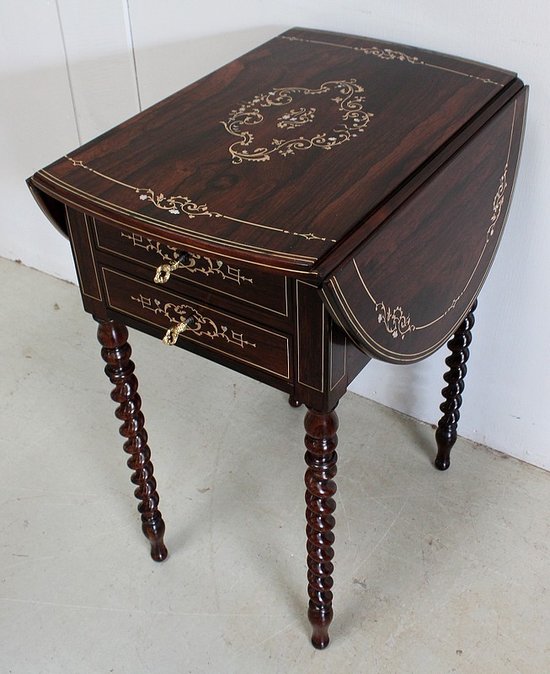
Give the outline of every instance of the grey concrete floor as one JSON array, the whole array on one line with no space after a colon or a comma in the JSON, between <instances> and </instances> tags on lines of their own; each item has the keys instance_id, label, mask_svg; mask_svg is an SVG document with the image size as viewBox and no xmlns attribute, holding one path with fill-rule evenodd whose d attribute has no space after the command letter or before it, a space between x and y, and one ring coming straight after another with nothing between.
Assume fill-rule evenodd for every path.
<instances>
[{"instance_id":1,"label":"grey concrete floor","mask_svg":"<svg viewBox=\"0 0 550 674\"><path fill-rule=\"evenodd\" d=\"M160 565L151 560L141 532L120 438L91 318L82 312L77 289L69 284L2 259L1 385L2 536L0 546L0 673L162 672L231 674L310 673L546 673L550 671L550 474L460 439L454 449L452 470L442 474L433 469L433 429L355 395L347 394L340 404L334 619L329 649L319 653L310 646L305 594L302 409L290 409L283 394L177 349L168 349L151 337L131 333L167 532L170 559Z\"/></svg>"}]
</instances>

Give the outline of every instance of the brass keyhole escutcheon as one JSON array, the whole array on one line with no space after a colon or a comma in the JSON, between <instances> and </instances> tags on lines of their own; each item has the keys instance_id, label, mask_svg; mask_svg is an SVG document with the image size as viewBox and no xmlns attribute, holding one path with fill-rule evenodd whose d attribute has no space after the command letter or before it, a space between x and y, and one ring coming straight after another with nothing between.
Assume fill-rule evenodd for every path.
<instances>
[{"instance_id":1,"label":"brass keyhole escutcheon","mask_svg":"<svg viewBox=\"0 0 550 674\"><path fill-rule=\"evenodd\" d=\"M194 317L190 316L176 325L169 328L168 329L162 340L165 345L171 346L175 345L178 339L179 335L188 329L193 327L195 322Z\"/></svg>"},{"instance_id":2,"label":"brass keyhole escutcheon","mask_svg":"<svg viewBox=\"0 0 550 674\"><path fill-rule=\"evenodd\" d=\"M157 269L153 281L157 284L163 284L168 281L172 272L189 264L189 254L185 251L175 260L169 263L160 265Z\"/></svg>"}]
</instances>

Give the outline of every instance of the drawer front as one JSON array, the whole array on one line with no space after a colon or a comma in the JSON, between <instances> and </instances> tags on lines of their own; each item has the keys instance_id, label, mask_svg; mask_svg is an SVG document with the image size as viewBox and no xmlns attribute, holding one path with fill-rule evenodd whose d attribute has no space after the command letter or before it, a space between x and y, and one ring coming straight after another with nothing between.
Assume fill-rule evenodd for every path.
<instances>
[{"instance_id":1,"label":"drawer front","mask_svg":"<svg viewBox=\"0 0 550 674\"><path fill-rule=\"evenodd\" d=\"M189 252L182 266L170 272L170 276L176 276L186 281L279 315L288 317L288 303L287 280L284 276L270 274L253 269L243 268L237 263ZM166 242L162 242L136 231L112 226L94 219L92 223L95 230L96 245L99 250L140 263L150 269L150 278L152 282L159 266L174 263L186 250ZM169 277L164 286L170 288Z\"/></svg>"},{"instance_id":2,"label":"drawer front","mask_svg":"<svg viewBox=\"0 0 550 674\"><path fill-rule=\"evenodd\" d=\"M140 281L125 274L103 267L102 273L109 305L112 309L165 330L171 329L192 316L194 323L178 336L178 343L193 342L218 353L286 380L290 380L290 346L288 337L282 334L252 323L239 319L181 295L162 290L153 285Z\"/></svg>"}]
</instances>

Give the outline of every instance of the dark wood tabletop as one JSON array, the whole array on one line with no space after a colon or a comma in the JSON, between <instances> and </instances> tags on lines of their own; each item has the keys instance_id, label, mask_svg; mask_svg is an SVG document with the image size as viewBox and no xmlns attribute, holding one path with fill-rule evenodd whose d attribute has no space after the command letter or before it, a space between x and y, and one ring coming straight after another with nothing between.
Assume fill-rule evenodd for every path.
<instances>
[{"instance_id":1,"label":"dark wood tabletop","mask_svg":"<svg viewBox=\"0 0 550 674\"><path fill-rule=\"evenodd\" d=\"M421 172L424 179L453 139L469 137L491 105L500 107L522 86L513 73L415 48L320 31L293 29L279 36L143 112L39 172L33 179L36 185L66 197L79 206L97 214L115 215L120 221L144 222L150 231L167 232L189 248L197 244L217 252L233 251L238 257L296 273L314 273L323 260L323 274L339 265L358 240L363 240L381 223L373 214L398 192Z\"/></svg>"}]
</instances>

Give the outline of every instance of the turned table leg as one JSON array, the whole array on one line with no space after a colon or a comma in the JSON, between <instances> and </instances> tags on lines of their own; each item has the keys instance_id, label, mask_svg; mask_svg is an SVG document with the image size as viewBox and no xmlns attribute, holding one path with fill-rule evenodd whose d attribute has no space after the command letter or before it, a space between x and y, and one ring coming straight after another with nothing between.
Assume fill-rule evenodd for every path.
<instances>
[{"instance_id":1,"label":"turned table leg","mask_svg":"<svg viewBox=\"0 0 550 674\"><path fill-rule=\"evenodd\" d=\"M337 455L336 451L337 439L338 418L334 410L325 414L308 408L304 423L306 432L305 439L306 448L305 459L308 466L305 474L306 494L306 520L309 609L308 617L312 627L312 643L315 648L322 649L328 645L329 641L328 629L333 617L332 602L333 596L332 589L333 583L332 574L334 569L332 561L334 553L332 546L334 542L334 535L332 531L335 521L333 514L336 505L333 497L336 491L336 484L334 480L337 470Z\"/></svg>"},{"instance_id":2,"label":"turned table leg","mask_svg":"<svg viewBox=\"0 0 550 674\"><path fill-rule=\"evenodd\" d=\"M464 388L464 381L467 371L467 363L469 356L469 348L472 338L471 329L475 323L474 312L477 306L477 298L456 332L447 345L451 352L445 361L449 369L443 377L447 384L441 391L445 401L439 406L443 414L440 420L435 434L438 450L434 465L440 470L447 470L450 465L450 453L457 437L457 427L460 416L460 409L462 402L462 395Z\"/></svg>"},{"instance_id":3,"label":"turned table leg","mask_svg":"<svg viewBox=\"0 0 550 674\"><path fill-rule=\"evenodd\" d=\"M99 321L97 337L102 346L101 355L106 364L105 372L115 387L111 393L111 398L119 404L114 415L124 423L120 426L120 434L126 438L123 448L130 456L127 465L134 471L131 477L131 482L137 486L133 494L139 501L138 510L141 516L143 532L151 544L151 556L156 561L161 561L167 558L167 551L163 541L165 525L158 507L159 499L153 474L153 466L150 459L151 453L147 443L147 435L144 425L144 417L141 411L141 398L137 392L138 382L134 372L135 366L131 358L131 348L127 341L128 337L127 328L121 323L113 321Z\"/></svg>"}]
</instances>

